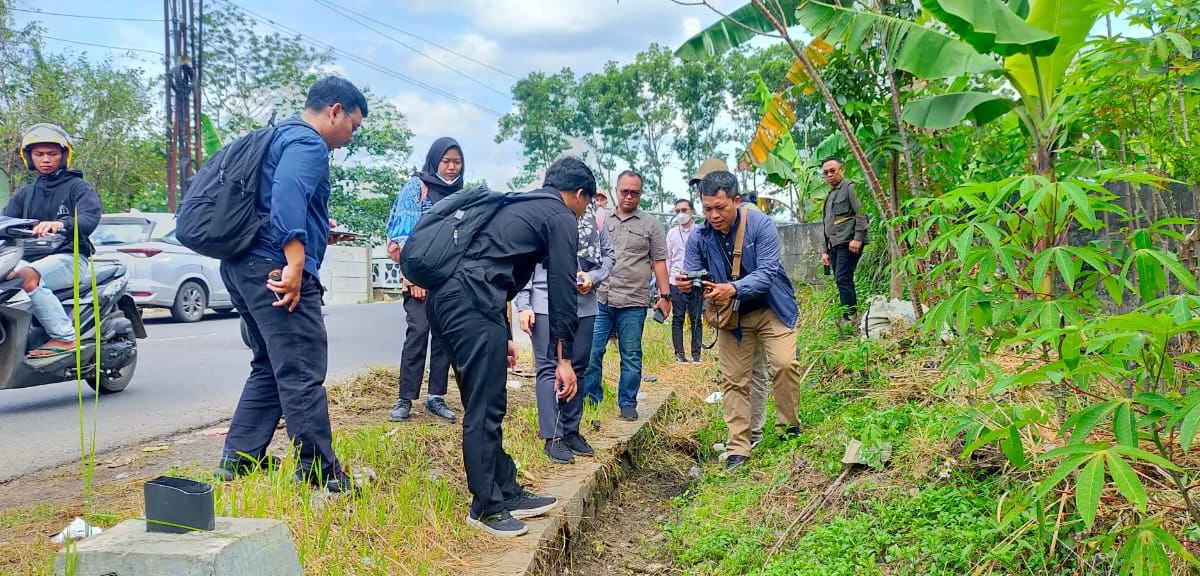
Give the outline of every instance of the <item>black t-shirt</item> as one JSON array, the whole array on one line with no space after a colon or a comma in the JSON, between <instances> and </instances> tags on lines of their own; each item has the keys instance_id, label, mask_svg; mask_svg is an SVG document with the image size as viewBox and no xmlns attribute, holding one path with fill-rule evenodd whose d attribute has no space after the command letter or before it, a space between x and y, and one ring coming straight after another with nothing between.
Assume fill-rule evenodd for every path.
<instances>
[{"instance_id":1,"label":"black t-shirt","mask_svg":"<svg viewBox=\"0 0 1200 576\"><path fill-rule=\"evenodd\" d=\"M724 267L732 272L732 265L736 231L740 221L741 215L739 210L727 234L723 234L714 230L716 237L722 248L722 252L725 257ZM738 305L738 314L744 314L765 308L769 305L764 294L750 299L741 301ZM744 257L740 265L739 278L744 278L752 271L747 268Z\"/></svg>"}]
</instances>

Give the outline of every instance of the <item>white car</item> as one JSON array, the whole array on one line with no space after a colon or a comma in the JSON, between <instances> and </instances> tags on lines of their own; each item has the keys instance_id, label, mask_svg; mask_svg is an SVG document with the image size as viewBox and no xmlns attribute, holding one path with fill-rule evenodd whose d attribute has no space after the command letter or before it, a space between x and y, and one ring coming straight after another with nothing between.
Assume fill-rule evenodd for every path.
<instances>
[{"instance_id":1,"label":"white car","mask_svg":"<svg viewBox=\"0 0 1200 576\"><path fill-rule=\"evenodd\" d=\"M105 214L91 239L97 250L92 259L118 261L126 266L130 277L128 291L139 308L169 308L173 318L180 322L194 322L202 319L208 309L220 312L231 312L234 307L220 276L219 261L200 255L181 245L175 238L175 215L168 213L144 213L136 210L127 213Z\"/></svg>"}]
</instances>

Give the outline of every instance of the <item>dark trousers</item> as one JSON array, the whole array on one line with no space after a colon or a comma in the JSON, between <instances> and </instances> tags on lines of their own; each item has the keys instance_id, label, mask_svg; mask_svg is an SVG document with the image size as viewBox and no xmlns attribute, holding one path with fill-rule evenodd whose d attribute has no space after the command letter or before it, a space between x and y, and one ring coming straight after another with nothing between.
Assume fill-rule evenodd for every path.
<instances>
[{"instance_id":1,"label":"dark trousers","mask_svg":"<svg viewBox=\"0 0 1200 576\"><path fill-rule=\"evenodd\" d=\"M569 434L578 433L583 411L585 394L580 386L576 394L570 401L560 401L555 390L555 377L558 359L547 356L550 334L548 315L536 314L533 328L532 341L536 367L536 392L540 438L545 439L561 438ZM578 379L582 377L588 367L595 320L594 316L580 317L573 345L572 365Z\"/></svg>"},{"instance_id":2,"label":"dark trousers","mask_svg":"<svg viewBox=\"0 0 1200 576\"><path fill-rule=\"evenodd\" d=\"M406 297L403 305L406 312L406 333L403 347L399 383L399 395L400 399L415 400L420 397L421 384L424 378L427 350L429 353L429 373L428 394L434 396L446 395L450 362L439 340L434 337L431 342L426 302Z\"/></svg>"},{"instance_id":3,"label":"dark trousers","mask_svg":"<svg viewBox=\"0 0 1200 576\"><path fill-rule=\"evenodd\" d=\"M510 334L504 319L506 310L488 310L481 308L464 288L462 279L456 275L430 295L427 309L432 330L442 342L454 368L464 408L463 421L463 454L469 492L473 495L471 511L481 517L502 512L505 501L521 494L521 488L516 479L516 465L503 448L501 425L507 409L507 346Z\"/></svg>"},{"instance_id":4,"label":"dark trousers","mask_svg":"<svg viewBox=\"0 0 1200 576\"><path fill-rule=\"evenodd\" d=\"M831 262L839 295L840 304L843 310L843 317L850 320L856 312L857 302L856 290L854 282L854 274L862 254L860 249L859 253L850 252L848 244L842 244L832 248L830 252Z\"/></svg>"},{"instance_id":5,"label":"dark trousers","mask_svg":"<svg viewBox=\"0 0 1200 576\"><path fill-rule=\"evenodd\" d=\"M252 256L233 262L223 262L220 268L222 278L241 317L248 329L252 354L251 369L225 439L222 458L237 459L243 454L259 460L264 456L281 416L285 416L288 435L298 453L299 463L298 473L317 484L342 476L340 465L334 453L326 392L324 385L327 369L327 334L322 315L322 289L318 279L306 273L302 281L300 302L293 312L273 305L278 298L265 286L269 273L282 268L283 264Z\"/></svg>"},{"instance_id":6,"label":"dark trousers","mask_svg":"<svg viewBox=\"0 0 1200 576\"><path fill-rule=\"evenodd\" d=\"M702 309L703 299L699 292L694 290L689 293L684 293L672 285L671 290L673 306L672 319L672 334L675 356L680 359L687 359L684 350L684 332L685 316L690 317L691 339L691 360L699 361L702 347L703 329Z\"/></svg>"}]
</instances>

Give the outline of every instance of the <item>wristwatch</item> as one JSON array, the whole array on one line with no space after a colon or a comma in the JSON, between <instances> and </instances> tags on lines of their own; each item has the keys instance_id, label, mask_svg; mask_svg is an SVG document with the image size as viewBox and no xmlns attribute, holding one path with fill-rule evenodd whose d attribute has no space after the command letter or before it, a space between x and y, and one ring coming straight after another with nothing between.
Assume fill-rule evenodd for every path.
<instances>
[{"instance_id":1,"label":"wristwatch","mask_svg":"<svg viewBox=\"0 0 1200 576\"><path fill-rule=\"evenodd\" d=\"M660 299L665 300L669 302L672 300L672 295L668 292L669 293L664 293L660 292L658 296L659 298Z\"/></svg>"}]
</instances>

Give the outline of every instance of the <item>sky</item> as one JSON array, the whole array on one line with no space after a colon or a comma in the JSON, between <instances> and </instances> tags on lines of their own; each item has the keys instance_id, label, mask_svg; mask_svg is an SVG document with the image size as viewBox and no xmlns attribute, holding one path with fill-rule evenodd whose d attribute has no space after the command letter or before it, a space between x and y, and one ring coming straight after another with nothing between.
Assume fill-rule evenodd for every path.
<instances>
[{"instance_id":1,"label":"sky","mask_svg":"<svg viewBox=\"0 0 1200 576\"><path fill-rule=\"evenodd\" d=\"M485 179L495 188L502 188L524 165L519 142L494 143L499 115L511 111L510 87L519 79L535 69L553 73L568 65L579 75L600 71L606 61L631 62L635 54L655 42L673 48L720 17L704 6L683 6L668 0L236 0L237 5L323 43L331 44L401 75L412 77L433 88L423 87L340 56L334 68L352 81L390 99L405 115L413 132L411 165L420 165L431 142L441 136L453 136L464 146L467 180ZM82 19L26 12L37 5L43 12L123 18L162 19L162 3L154 0L57 0L52 3L14 0L15 18L19 25L35 19L43 24L50 49L75 52L100 60L105 57L158 74L162 69L161 60L146 52L131 53L51 39L109 45L162 53L162 22ZM404 47L321 4L326 1L366 15L377 22L368 24L409 45ZM677 158L664 174L665 186L676 195L686 194L686 183ZM711 0L712 4L725 12L739 6L746 0ZM452 49L457 55L384 27L392 27ZM720 149L730 153L742 144L728 141ZM1117 23L1117 33L1128 31L1122 23ZM225 0L204 0L210 6ZM1102 21L1094 32L1103 32Z\"/></svg>"},{"instance_id":2,"label":"sky","mask_svg":"<svg viewBox=\"0 0 1200 576\"><path fill-rule=\"evenodd\" d=\"M519 79L535 69L553 73L568 65L579 75L600 71L606 61L631 62L636 54L655 42L672 48L720 17L704 7L682 6L668 0L326 0L365 15L380 23L429 40L470 58L466 59L374 23L368 23L421 52L424 56L351 20L314 0L237 0L238 5L281 24L435 88L430 90L345 58L337 57L336 70L357 84L367 86L399 106L414 134L411 164L420 165L431 142L442 135L457 138L464 148L467 180L484 179L497 188L519 173L524 163L519 142L494 143L499 115L511 111L510 87ZM163 44L161 22L82 19L15 11L17 24L40 20L48 37L160 52ZM15 9L120 18L162 19L162 2L151 0L59 0L49 4L27 0L14 0ZM158 74L162 69L161 59L144 52L131 53L47 39L47 47L100 59L105 57ZM674 167L665 175L673 192L682 193L687 188L680 168ZM712 3L722 9L741 5L741 0L718 0Z\"/></svg>"}]
</instances>

